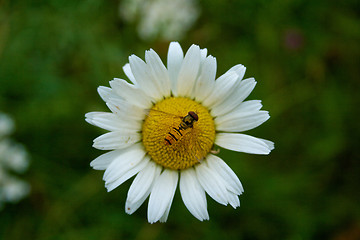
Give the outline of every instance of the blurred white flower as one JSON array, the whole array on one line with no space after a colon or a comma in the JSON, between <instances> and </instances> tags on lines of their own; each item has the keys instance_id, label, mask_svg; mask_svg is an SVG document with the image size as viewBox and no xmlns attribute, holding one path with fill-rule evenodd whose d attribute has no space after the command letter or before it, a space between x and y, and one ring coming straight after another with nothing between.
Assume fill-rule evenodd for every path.
<instances>
[{"instance_id":1,"label":"blurred white flower","mask_svg":"<svg viewBox=\"0 0 360 240\"><path fill-rule=\"evenodd\" d=\"M120 5L120 10L119 8L120 15L125 21L133 23L134 22L138 22L137 30L139 35L142 39L149 40L159 37L160 39L167 40L175 40L181 39L194 23L197 19L199 15L199 11L198 6L194 0L175 0L171 1L163 0L152 0L148 1L142 0L123 0Z\"/></svg>"},{"instance_id":2,"label":"blurred white flower","mask_svg":"<svg viewBox=\"0 0 360 240\"><path fill-rule=\"evenodd\" d=\"M10 134L13 130L14 128L14 124L10 117L4 114L1 114L0 112L0 139L3 136Z\"/></svg>"},{"instance_id":3,"label":"blurred white flower","mask_svg":"<svg viewBox=\"0 0 360 240\"><path fill-rule=\"evenodd\" d=\"M5 202L16 202L27 195L30 190L29 184L24 181L17 178L14 174L19 173L23 173L27 169L29 162L27 154L23 146L10 140L7 136L14 130L14 124L10 117L0 112L0 209Z\"/></svg>"}]
</instances>

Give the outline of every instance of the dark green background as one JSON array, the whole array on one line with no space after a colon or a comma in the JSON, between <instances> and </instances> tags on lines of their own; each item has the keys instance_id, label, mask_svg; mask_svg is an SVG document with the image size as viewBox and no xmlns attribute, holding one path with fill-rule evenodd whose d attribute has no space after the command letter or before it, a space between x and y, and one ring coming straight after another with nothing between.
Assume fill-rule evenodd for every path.
<instances>
[{"instance_id":1,"label":"dark green background","mask_svg":"<svg viewBox=\"0 0 360 240\"><path fill-rule=\"evenodd\" d=\"M196 23L180 43L185 50L193 43L208 48L210 54L218 59L218 76L239 62L247 67L246 77L254 76L259 83L248 99L263 99L264 109L270 111L270 120L248 134L275 141L275 150L268 156L251 155L222 150L220 155L239 177L246 191L240 198L242 206L235 210L218 204L208 197L210 221L199 222L187 211L177 190L167 224L148 224L146 218L147 203L129 217L124 211L125 199L131 180L107 194L102 179L102 171L91 170L89 162L104 152L92 148L92 139L105 132L84 122L84 113L91 111L108 111L95 90L100 85L108 86L108 81L115 77L125 77L121 69L130 53L144 58L145 49L154 48L165 62L169 42L157 39L146 42L139 39L134 25L125 24L118 16L119 1L64 1L60 0L38 1L1 0L0 5L0 110L11 115L15 120L17 128L13 138L25 145L31 157L31 166L23 177L32 185L31 194L17 205L8 204L0 214L0 239L247 239L360 239L360 190L359 136L360 10L359 1L310 1L288 0L266 1L200 1L201 15ZM288 45L289 36L296 44Z\"/></svg>"}]
</instances>

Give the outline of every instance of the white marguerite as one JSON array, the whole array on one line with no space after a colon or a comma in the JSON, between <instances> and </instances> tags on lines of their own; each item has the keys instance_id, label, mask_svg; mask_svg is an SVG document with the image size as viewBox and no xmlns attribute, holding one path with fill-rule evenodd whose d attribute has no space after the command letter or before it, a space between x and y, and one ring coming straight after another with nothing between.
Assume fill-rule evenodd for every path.
<instances>
[{"instance_id":1,"label":"white marguerite","mask_svg":"<svg viewBox=\"0 0 360 240\"><path fill-rule=\"evenodd\" d=\"M127 22L136 23L137 25L137 30L140 37L145 40L151 40L158 38L165 40L178 39L182 38L195 22L197 19L200 11L196 0L174 0L170 1L164 0L153 0L149 1L145 0L122 0L119 9L120 16Z\"/></svg>"},{"instance_id":2,"label":"white marguerite","mask_svg":"<svg viewBox=\"0 0 360 240\"><path fill-rule=\"evenodd\" d=\"M23 173L27 168L29 164L27 153L23 146L19 144L12 141L8 136L12 132L14 128L14 123L12 119L6 114L0 113L0 209L2 208L5 202L11 202L15 203L27 195L30 191L30 187L28 183L20 179L14 174L19 173Z\"/></svg>"},{"instance_id":3,"label":"white marguerite","mask_svg":"<svg viewBox=\"0 0 360 240\"><path fill-rule=\"evenodd\" d=\"M100 86L98 92L112 112L91 112L86 114L86 121L94 125L109 131L95 139L93 147L103 150L113 150L100 156L90 163L95 170L106 170L103 177L107 190L111 191L136 174L128 193L125 210L130 215L139 208L149 195L148 212L149 223L166 222L178 183L182 199L189 211L199 220L208 220L206 193L218 203L236 208L240 205L238 196L242 194L243 188L237 176L225 162L215 155L214 145L235 151L256 154L269 154L275 145L270 141L239 133L257 127L269 118L268 112L261 110L262 105L260 100L245 100L257 84L254 78L243 79L245 68L242 64L236 65L215 80L217 64L213 56L207 56L207 50L193 44L184 56L181 46L176 42L171 42L169 48L166 68L157 53L151 49L145 52L145 62L133 54L129 59L129 63L122 68L131 82L116 78L110 82L111 88Z\"/></svg>"}]
</instances>

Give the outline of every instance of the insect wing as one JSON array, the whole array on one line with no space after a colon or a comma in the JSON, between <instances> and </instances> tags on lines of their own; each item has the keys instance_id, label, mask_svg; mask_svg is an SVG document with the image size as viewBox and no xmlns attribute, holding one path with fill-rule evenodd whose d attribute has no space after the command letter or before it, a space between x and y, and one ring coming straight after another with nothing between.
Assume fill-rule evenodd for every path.
<instances>
[{"instance_id":1,"label":"insect wing","mask_svg":"<svg viewBox=\"0 0 360 240\"><path fill-rule=\"evenodd\" d=\"M183 117L182 116L170 113L159 110L153 109L147 109L146 108L145 113L149 118L149 116L156 117L158 118L156 119L171 119L171 121L178 121L183 119Z\"/></svg>"}]
</instances>

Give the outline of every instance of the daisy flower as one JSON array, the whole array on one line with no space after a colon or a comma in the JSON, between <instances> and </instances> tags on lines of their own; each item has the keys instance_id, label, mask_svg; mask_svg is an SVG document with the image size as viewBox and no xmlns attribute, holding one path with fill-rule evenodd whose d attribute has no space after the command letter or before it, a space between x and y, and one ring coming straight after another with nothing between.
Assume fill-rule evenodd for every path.
<instances>
[{"instance_id":1,"label":"daisy flower","mask_svg":"<svg viewBox=\"0 0 360 240\"><path fill-rule=\"evenodd\" d=\"M122 68L131 82L116 78L110 82L111 88L100 86L97 91L112 112L91 112L86 114L86 121L94 125L109 131L95 139L93 147L103 150L111 150L92 161L90 165L97 170L105 170L103 178L107 190L111 191L136 174L128 192L125 207L126 213L131 214L137 210L149 196L147 217L150 223L167 221L173 199L178 183L183 202L192 215L201 221L209 219L207 208L206 194L222 205L230 205L234 208L241 206L238 196L243 193L243 187L237 176L225 162L215 154L214 145L230 150L254 154L269 154L275 145L270 141L239 133L257 127L269 118L268 112L261 110L262 105L260 100L245 100L257 84L254 78L243 79L246 68L240 64L233 67L216 79L216 60L212 55L207 56L207 49L201 49L196 45L192 45L184 56L181 46L176 42L172 42L169 47L166 68L157 53L151 49L145 52L145 62L135 55L129 56L129 63Z\"/></svg>"}]
</instances>

